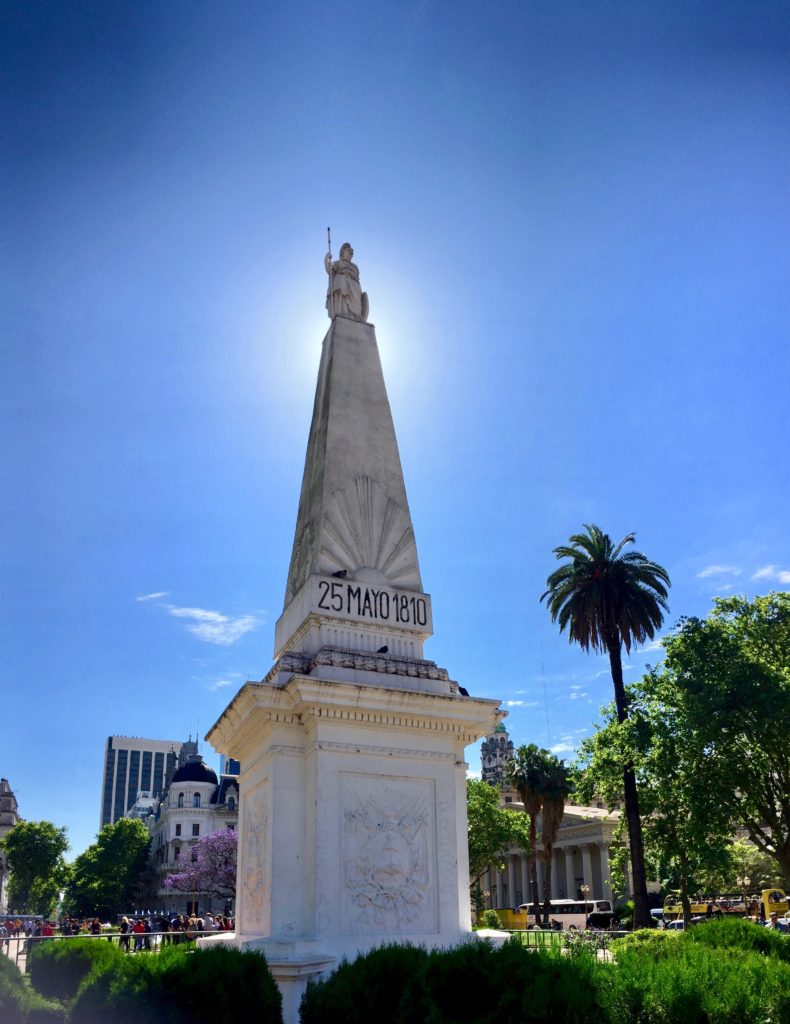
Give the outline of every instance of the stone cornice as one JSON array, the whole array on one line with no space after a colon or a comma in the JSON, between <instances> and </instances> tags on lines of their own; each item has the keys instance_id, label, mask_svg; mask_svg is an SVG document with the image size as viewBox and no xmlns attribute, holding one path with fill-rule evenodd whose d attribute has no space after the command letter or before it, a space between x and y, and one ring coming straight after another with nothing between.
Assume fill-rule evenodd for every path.
<instances>
[{"instance_id":1,"label":"stone cornice","mask_svg":"<svg viewBox=\"0 0 790 1024\"><path fill-rule=\"evenodd\" d=\"M492 722L504 717L495 700L423 693L416 691L325 680L311 676L295 675L283 686L260 683L246 683L205 738L218 750L230 756L243 759L243 751L260 741L261 732L278 726L306 728L321 722L367 725L411 731L426 731L444 733L464 745L474 742L490 728Z\"/></svg>"}]
</instances>

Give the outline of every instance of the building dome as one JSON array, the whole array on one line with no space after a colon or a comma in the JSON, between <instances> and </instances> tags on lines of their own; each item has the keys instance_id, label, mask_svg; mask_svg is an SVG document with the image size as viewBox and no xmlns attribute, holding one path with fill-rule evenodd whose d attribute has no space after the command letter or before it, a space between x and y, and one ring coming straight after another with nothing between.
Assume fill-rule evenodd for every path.
<instances>
[{"instance_id":1,"label":"building dome","mask_svg":"<svg viewBox=\"0 0 790 1024\"><path fill-rule=\"evenodd\" d=\"M498 734L503 733L507 733L507 729L503 722L499 722L496 726L494 732Z\"/></svg>"},{"instance_id":2,"label":"building dome","mask_svg":"<svg viewBox=\"0 0 790 1024\"><path fill-rule=\"evenodd\" d=\"M177 769L173 776L171 785L182 783L208 783L215 786L219 783L216 773L203 762L202 758L189 761Z\"/></svg>"}]
</instances>

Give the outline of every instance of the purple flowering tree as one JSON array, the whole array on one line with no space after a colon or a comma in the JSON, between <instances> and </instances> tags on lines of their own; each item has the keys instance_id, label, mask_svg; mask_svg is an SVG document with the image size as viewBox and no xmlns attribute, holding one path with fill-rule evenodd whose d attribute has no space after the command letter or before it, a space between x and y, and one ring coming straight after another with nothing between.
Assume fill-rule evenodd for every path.
<instances>
[{"instance_id":1,"label":"purple flowering tree","mask_svg":"<svg viewBox=\"0 0 790 1024\"><path fill-rule=\"evenodd\" d=\"M235 897L236 885L237 834L234 829L225 829L208 834L197 841L192 848L194 858L185 870L169 875L163 882L164 887L180 892L207 894L221 898Z\"/></svg>"}]
</instances>

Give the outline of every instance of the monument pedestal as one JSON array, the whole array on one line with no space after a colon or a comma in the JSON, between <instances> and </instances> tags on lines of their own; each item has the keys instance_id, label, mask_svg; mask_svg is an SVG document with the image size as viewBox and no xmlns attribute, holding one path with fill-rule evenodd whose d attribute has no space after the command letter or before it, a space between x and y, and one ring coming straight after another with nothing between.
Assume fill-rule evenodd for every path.
<instances>
[{"instance_id":1,"label":"monument pedestal","mask_svg":"<svg viewBox=\"0 0 790 1024\"><path fill-rule=\"evenodd\" d=\"M247 683L209 735L213 745L242 763L236 932L233 944L262 951L294 1010L284 1019L296 1022L299 999L308 979L333 966L340 959L389 941L448 947L471 934L466 827L466 771L463 748L488 730L498 716L496 701L331 680L295 673L283 684Z\"/></svg>"},{"instance_id":2,"label":"monument pedestal","mask_svg":"<svg viewBox=\"0 0 790 1024\"><path fill-rule=\"evenodd\" d=\"M307 982L340 960L389 941L448 947L471 933L467 843L465 746L490 733L504 715L495 701L470 698L436 664L423 658L423 645L433 632L431 598L423 589L413 527L373 324L368 324L352 248L344 244L339 261L329 263L331 324L323 344L283 611L275 629L275 665L263 682L245 684L206 737L217 750L241 762L236 935L211 938L264 952L283 993L286 1024L297 1024L299 999Z\"/></svg>"}]
</instances>

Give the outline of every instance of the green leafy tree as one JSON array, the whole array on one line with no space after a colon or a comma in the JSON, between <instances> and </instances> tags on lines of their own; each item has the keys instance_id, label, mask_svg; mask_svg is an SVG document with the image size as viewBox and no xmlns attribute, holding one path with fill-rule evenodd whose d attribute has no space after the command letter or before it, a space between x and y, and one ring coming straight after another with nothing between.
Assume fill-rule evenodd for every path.
<instances>
[{"instance_id":1,"label":"green leafy tree","mask_svg":"<svg viewBox=\"0 0 790 1024\"><path fill-rule=\"evenodd\" d=\"M537 877L537 819L541 812L545 787L546 759L551 756L548 751L533 744L521 745L515 750L513 758L506 763L504 770L505 781L517 791L522 802L529 825L529 868L532 903L535 911L536 923L540 918L540 907Z\"/></svg>"},{"instance_id":2,"label":"green leafy tree","mask_svg":"<svg viewBox=\"0 0 790 1024\"><path fill-rule=\"evenodd\" d=\"M529 851L529 837L527 821L522 813L501 806L499 788L479 780L467 779L467 813L470 880L473 890L478 890L481 877L491 863L501 865L509 849L516 846L525 851Z\"/></svg>"},{"instance_id":3,"label":"green leafy tree","mask_svg":"<svg viewBox=\"0 0 790 1024\"><path fill-rule=\"evenodd\" d=\"M782 887L784 883L776 859L761 851L748 840L735 839L727 846L725 863L711 871L702 873L700 877L700 888L707 893L741 893L745 887L751 891Z\"/></svg>"},{"instance_id":4,"label":"green leafy tree","mask_svg":"<svg viewBox=\"0 0 790 1024\"><path fill-rule=\"evenodd\" d=\"M617 718L621 724L628 719L628 700L623 680L622 651L653 637L663 621L670 582L666 570L637 551L623 551L634 540L635 534L628 534L616 545L597 525L585 525L585 533L570 536L569 545L558 546L553 553L563 564L550 575L541 601L546 600L553 621L558 621L561 633L567 630L570 642L577 643L585 650L608 653L614 689ZM647 927L651 924L647 895L642 831L635 773L627 762L623 768L622 787L628 832L634 890L635 922L636 927Z\"/></svg>"},{"instance_id":5,"label":"green leafy tree","mask_svg":"<svg viewBox=\"0 0 790 1024\"><path fill-rule=\"evenodd\" d=\"M64 854L68 849L67 830L48 821L32 822L21 821L1 841L11 872L9 887L9 906L20 913L38 913L48 917L52 914L60 892L69 875L69 869L64 859Z\"/></svg>"},{"instance_id":6,"label":"green leafy tree","mask_svg":"<svg viewBox=\"0 0 790 1024\"><path fill-rule=\"evenodd\" d=\"M638 786L646 857L654 863L666 887L679 890L685 916L690 918L690 897L698 887L704 874L721 870L727 862L727 849L732 833L730 819L723 807L704 755L677 705L677 695L670 680L655 672L627 688L630 701L628 721L619 723L614 706L608 709L606 725L581 744L580 761L586 768L580 789L588 800L592 790L603 796L611 806L620 800L624 765L630 765L635 773Z\"/></svg>"},{"instance_id":7,"label":"green leafy tree","mask_svg":"<svg viewBox=\"0 0 790 1024\"><path fill-rule=\"evenodd\" d=\"M98 834L96 842L75 859L72 878L67 888L64 902L70 913L81 915L95 915L111 919L129 908L137 895L140 876L146 868L150 846L150 836L144 824L138 819L121 818L115 823L104 826Z\"/></svg>"},{"instance_id":8,"label":"green leafy tree","mask_svg":"<svg viewBox=\"0 0 790 1024\"><path fill-rule=\"evenodd\" d=\"M748 601L744 596L717 599L707 619L683 618L677 630L663 642L667 653L662 673L674 687L679 710L687 725L687 734L704 754L706 774L734 828L744 827L754 847L775 859L786 889L790 890L790 666L790 593L777 592Z\"/></svg>"}]
</instances>

